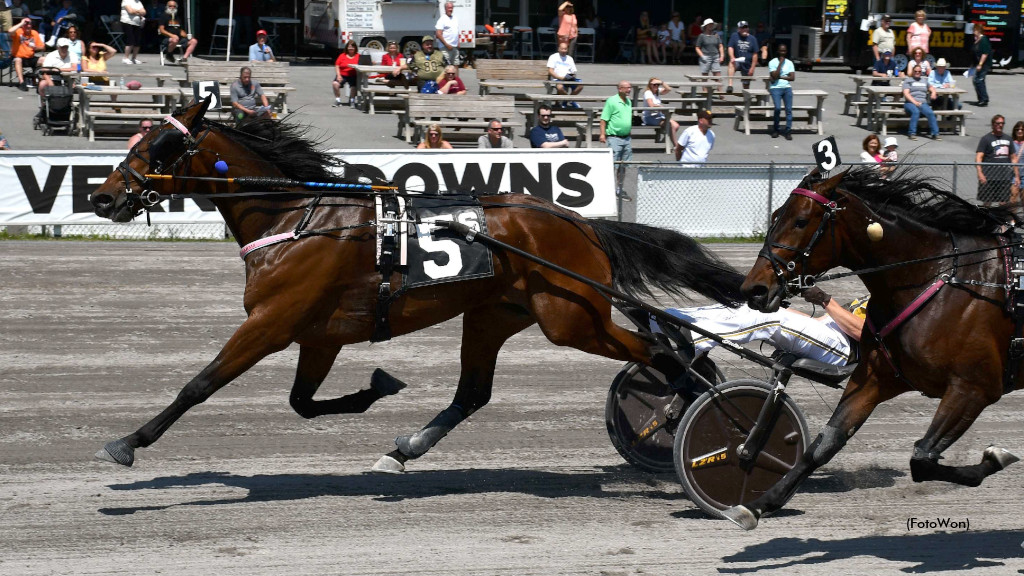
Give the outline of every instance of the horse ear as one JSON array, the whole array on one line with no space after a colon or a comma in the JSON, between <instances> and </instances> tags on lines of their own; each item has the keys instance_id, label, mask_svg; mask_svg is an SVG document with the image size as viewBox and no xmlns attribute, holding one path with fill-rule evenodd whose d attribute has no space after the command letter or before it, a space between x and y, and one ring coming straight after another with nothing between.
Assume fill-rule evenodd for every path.
<instances>
[{"instance_id":1,"label":"horse ear","mask_svg":"<svg viewBox=\"0 0 1024 576\"><path fill-rule=\"evenodd\" d=\"M816 186L816 192L824 196L829 197L829 195L839 184L849 171L850 168L849 168L825 180Z\"/></svg>"},{"instance_id":2,"label":"horse ear","mask_svg":"<svg viewBox=\"0 0 1024 576\"><path fill-rule=\"evenodd\" d=\"M211 95L209 95L183 111L180 121L192 132L194 132L205 115L211 102Z\"/></svg>"}]
</instances>

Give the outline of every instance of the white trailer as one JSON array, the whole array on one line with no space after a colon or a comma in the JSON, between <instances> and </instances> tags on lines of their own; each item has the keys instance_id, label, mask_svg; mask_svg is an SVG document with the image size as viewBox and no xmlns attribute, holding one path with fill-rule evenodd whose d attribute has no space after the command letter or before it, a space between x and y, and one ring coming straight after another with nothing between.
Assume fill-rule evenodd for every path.
<instances>
[{"instance_id":1,"label":"white trailer","mask_svg":"<svg viewBox=\"0 0 1024 576\"><path fill-rule=\"evenodd\" d=\"M322 44L328 49L341 50L349 40L353 40L361 47L366 47L372 50L385 50L388 40L398 41L402 51L409 54L419 50L422 37L426 35L435 36L435 23L443 12L444 0L309 0L306 4L303 17L305 41L309 44ZM453 0L454 8L453 14L459 23L460 33L460 48L469 49L475 48L476 14L476 0Z\"/></svg>"}]
</instances>

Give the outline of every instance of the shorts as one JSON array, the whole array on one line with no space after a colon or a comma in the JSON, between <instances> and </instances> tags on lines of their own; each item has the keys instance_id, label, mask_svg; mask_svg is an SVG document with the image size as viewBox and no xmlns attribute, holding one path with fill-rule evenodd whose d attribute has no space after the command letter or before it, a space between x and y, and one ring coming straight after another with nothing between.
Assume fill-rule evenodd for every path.
<instances>
[{"instance_id":1,"label":"shorts","mask_svg":"<svg viewBox=\"0 0 1024 576\"><path fill-rule=\"evenodd\" d=\"M613 150L613 161L628 161L632 160L631 140L630 136L621 137L608 135L606 139L608 146Z\"/></svg>"},{"instance_id":2,"label":"shorts","mask_svg":"<svg viewBox=\"0 0 1024 576\"><path fill-rule=\"evenodd\" d=\"M665 116L663 112L649 111L643 111L642 120L643 125L652 126L659 126L664 122Z\"/></svg>"},{"instance_id":3,"label":"shorts","mask_svg":"<svg viewBox=\"0 0 1024 576\"><path fill-rule=\"evenodd\" d=\"M347 76L336 76L333 82L338 82L340 87L346 86L352 87L356 87L356 80L357 76L354 74Z\"/></svg>"},{"instance_id":4,"label":"shorts","mask_svg":"<svg viewBox=\"0 0 1024 576\"><path fill-rule=\"evenodd\" d=\"M977 198L981 202L1008 202L1010 199L1011 185L1012 181L1004 181L988 180L986 184L979 184Z\"/></svg>"},{"instance_id":5,"label":"shorts","mask_svg":"<svg viewBox=\"0 0 1024 576\"><path fill-rule=\"evenodd\" d=\"M735 70L743 75L748 75L751 67L751 62L749 57L742 62L734 62L734 66Z\"/></svg>"},{"instance_id":6,"label":"shorts","mask_svg":"<svg viewBox=\"0 0 1024 576\"><path fill-rule=\"evenodd\" d=\"M701 74L716 73L721 73L721 68L719 59L717 55L701 57L699 61L700 72Z\"/></svg>"}]
</instances>

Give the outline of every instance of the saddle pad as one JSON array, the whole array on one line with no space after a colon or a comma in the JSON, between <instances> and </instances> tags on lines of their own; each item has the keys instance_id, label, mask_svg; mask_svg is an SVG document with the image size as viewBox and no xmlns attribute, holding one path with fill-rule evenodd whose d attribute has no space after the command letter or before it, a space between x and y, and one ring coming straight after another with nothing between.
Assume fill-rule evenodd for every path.
<instances>
[{"instance_id":1,"label":"saddle pad","mask_svg":"<svg viewBox=\"0 0 1024 576\"><path fill-rule=\"evenodd\" d=\"M411 288L449 282L490 277L495 274L490 249L482 243L470 242L446 228L435 228L432 223L438 220L453 220L464 224L482 233L487 233L484 211L477 199L469 196L455 196L443 198L425 198L410 196L407 200L407 212L417 224L410 232L407 265L404 282L405 287Z\"/></svg>"}]
</instances>

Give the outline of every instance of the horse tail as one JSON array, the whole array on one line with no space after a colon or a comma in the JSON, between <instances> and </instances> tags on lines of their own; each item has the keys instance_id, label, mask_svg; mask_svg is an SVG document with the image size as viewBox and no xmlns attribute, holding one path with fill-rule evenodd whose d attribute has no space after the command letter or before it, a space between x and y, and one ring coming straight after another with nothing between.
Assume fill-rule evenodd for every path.
<instances>
[{"instance_id":1,"label":"horse tail","mask_svg":"<svg viewBox=\"0 0 1024 576\"><path fill-rule=\"evenodd\" d=\"M654 297L650 287L655 287L667 293L682 297L689 297L684 290L692 290L725 305L737 306L745 300L739 289L745 277L689 236L670 230L640 224L605 220L590 220L591 225L611 263L614 287L630 295Z\"/></svg>"}]
</instances>

